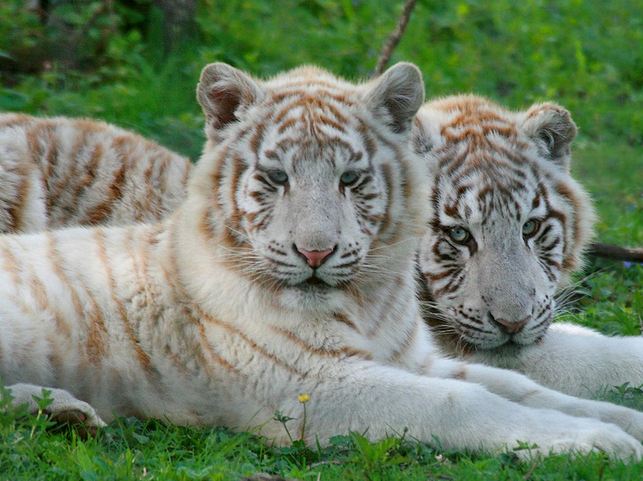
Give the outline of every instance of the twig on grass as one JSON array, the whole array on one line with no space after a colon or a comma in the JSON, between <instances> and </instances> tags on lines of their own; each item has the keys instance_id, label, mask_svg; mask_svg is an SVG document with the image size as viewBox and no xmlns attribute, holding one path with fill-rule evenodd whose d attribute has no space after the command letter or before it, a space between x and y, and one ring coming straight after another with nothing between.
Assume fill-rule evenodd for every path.
<instances>
[{"instance_id":1,"label":"twig on grass","mask_svg":"<svg viewBox=\"0 0 643 481\"><path fill-rule=\"evenodd\" d=\"M643 263L643 248L627 248L614 245L599 243L592 243L588 252L590 256L630 262L636 262Z\"/></svg>"},{"instance_id":2,"label":"twig on grass","mask_svg":"<svg viewBox=\"0 0 643 481\"><path fill-rule=\"evenodd\" d=\"M376 76L383 73L391 57L394 50L399 43L406 29L412 12L416 4L416 0L407 0L403 7L401 15L395 28L386 41L378 58L376 66L373 75Z\"/></svg>"}]
</instances>

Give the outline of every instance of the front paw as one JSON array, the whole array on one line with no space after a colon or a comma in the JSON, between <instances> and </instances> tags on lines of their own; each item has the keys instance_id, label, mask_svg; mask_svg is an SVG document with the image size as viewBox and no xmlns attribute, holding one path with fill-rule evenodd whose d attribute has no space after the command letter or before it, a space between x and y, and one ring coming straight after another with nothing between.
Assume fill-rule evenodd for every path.
<instances>
[{"instance_id":1,"label":"front paw","mask_svg":"<svg viewBox=\"0 0 643 481\"><path fill-rule=\"evenodd\" d=\"M17 405L22 404L26 404L29 412L34 414L38 412L40 408L36 400L44 397L44 390L49 391L47 397L51 401L49 405L44 408L43 412L56 422L60 423L77 424L81 424L87 428L93 429L102 427L106 425L91 405L74 397L72 394L65 390L54 388L47 388L40 386L29 384L16 384L8 387L13 398L13 403Z\"/></svg>"},{"instance_id":2,"label":"front paw","mask_svg":"<svg viewBox=\"0 0 643 481\"><path fill-rule=\"evenodd\" d=\"M578 453L583 454L595 451L606 452L610 457L627 461L640 461L643 457L643 447L639 441L615 425L601 422L593 419L577 418L571 418L567 417L567 421L559 419L556 424L548 424L547 419L542 419L541 427L545 430L531 436L530 441L535 442L536 448L522 452L518 451L518 455L524 457L534 454L547 455L553 453Z\"/></svg>"},{"instance_id":3,"label":"front paw","mask_svg":"<svg viewBox=\"0 0 643 481\"><path fill-rule=\"evenodd\" d=\"M58 423L77 425L81 425L88 429L88 433L94 433L96 428L104 427L106 424L90 404L75 398L66 391L56 389L52 391L52 403L43 411L54 421Z\"/></svg>"},{"instance_id":4,"label":"front paw","mask_svg":"<svg viewBox=\"0 0 643 481\"><path fill-rule=\"evenodd\" d=\"M635 438L639 440L643 440L643 412L621 406L607 402L595 401L587 401L578 405L574 408L570 408L566 411L575 416L593 418L598 419L604 422L615 424Z\"/></svg>"},{"instance_id":5,"label":"front paw","mask_svg":"<svg viewBox=\"0 0 643 481\"><path fill-rule=\"evenodd\" d=\"M603 416L600 417L603 421L615 424L637 439L643 442L643 412L638 411L620 406L611 405L611 409Z\"/></svg>"}]
</instances>

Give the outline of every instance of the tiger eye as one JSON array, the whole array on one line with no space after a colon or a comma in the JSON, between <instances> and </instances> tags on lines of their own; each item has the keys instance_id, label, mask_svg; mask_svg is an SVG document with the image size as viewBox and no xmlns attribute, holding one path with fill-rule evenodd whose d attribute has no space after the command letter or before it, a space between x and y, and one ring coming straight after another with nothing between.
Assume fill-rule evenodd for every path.
<instances>
[{"instance_id":1,"label":"tiger eye","mask_svg":"<svg viewBox=\"0 0 643 481\"><path fill-rule=\"evenodd\" d=\"M288 176L285 171L281 170L272 170L268 172L268 176L271 181L276 184L280 185L284 185L288 180Z\"/></svg>"},{"instance_id":2,"label":"tiger eye","mask_svg":"<svg viewBox=\"0 0 643 481\"><path fill-rule=\"evenodd\" d=\"M461 227L457 226L452 228L448 230L448 234L451 240L459 244L463 244L467 243L470 239L471 235L469 231Z\"/></svg>"},{"instance_id":3,"label":"tiger eye","mask_svg":"<svg viewBox=\"0 0 643 481\"><path fill-rule=\"evenodd\" d=\"M345 186L349 186L355 184L359 178L359 173L355 171L347 171L342 174L340 178L340 182Z\"/></svg>"},{"instance_id":4,"label":"tiger eye","mask_svg":"<svg viewBox=\"0 0 643 481\"><path fill-rule=\"evenodd\" d=\"M537 232L540 225L540 221L536 219L529 219L522 227L522 235L528 238L532 236Z\"/></svg>"}]
</instances>

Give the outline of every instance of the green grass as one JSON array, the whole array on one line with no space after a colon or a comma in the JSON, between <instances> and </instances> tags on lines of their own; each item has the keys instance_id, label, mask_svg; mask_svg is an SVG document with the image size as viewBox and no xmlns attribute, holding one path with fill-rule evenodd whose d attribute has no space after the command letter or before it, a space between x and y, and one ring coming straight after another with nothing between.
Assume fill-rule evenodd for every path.
<instances>
[{"instance_id":1,"label":"green grass","mask_svg":"<svg viewBox=\"0 0 643 481\"><path fill-rule=\"evenodd\" d=\"M34 70L16 71L14 67L46 56L46 44L57 40L19 0L0 4L0 110L99 117L139 132L196 159L203 145L202 119L193 94L201 66L215 60L225 61L264 77L301 63L316 63L351 78L369 76L381 44L395 23L402 2L330 0L284 0L277 11L274 3L259 0L199 1L198 33L168 57L159 50L158 13L142 19L139 13L152 1L116 2L115 15L86 27L81 68L73 71L54 60ZM539 100L555 100L571 110L581 132L575 146L574 173L595 198L600 217L597 229L600 241L628 245L643 245L643 175L641 152L643 137L643 21L638 0L480 1L439 2L419 0L408 30L392 60L415 61L423 70L429 97L472 90L516 109ZM171 426L159 422L120 418L93 438L82 439L73 428L52 429L45 419L4 412L0 401L0 480L127 480L235 480L260 471L311 480L618 480L638 480L643 476L643 463L625 465L598 454L583 457L553 456L539 461L519 463L511 454L491 456L453 453L398 437L371 444L358 435L336 438L329 448L306 447L296 442L280 449L249 433L236 434L223 428L200 429ZM564 318L612 334L640 335L643 307L643 266L604 261L590 261L579 287L584 293ZM643 392L635 387L623 387L605 393L607 399L643 410ZM83 27L100 2L92 0L85 16L66 13L66 19ZM2 61L8 59L11 67L4 71Z\"/></svg>"},{"instance_id":2,"label":"green grass","mask_svg":"<svg viewBox=\"0 0 643 481\"><path fill-rule=\"evenodd\" d=\"M399 437L371 443L358 434L335 437L327 448L308 448L297 442L288 447L274 447L252 434L235 434L223 428L194 429L170 426L154 421L146 422L131 418L117 420L93 438L82 440L73 429L63 428L54 433L47 430L47 423L41 418L23 418L17 423L13 417L0 414L0 480L57 480L78 479L90 481L143 479L148 480L237 480L257 472L277 473L298 479L391 481L400 480L522 480L526 479L639 481L643 465L609 461L603 454L594 454L575 459L560 455L518 463L515 453L507 453L492 457L443 451Z\"/></svg>"},{"instance_id":3,"label":"green grass","mask_svg":"<svg viewBox=\"0 0 643 481\"><path fill-rule=\"evenodd\" d=\"M608 143L603 144L589 143L581 141L574 153L573 174L589 191L595 203L599 217L597 224L597 238L602 242L624 245L641 246L643 242L643 175L640 150L628 146ZM579 298L575 307L579 311L566 318L610 334L639 335L643 326L643 265L594 259L588 263L583 274L576 277L584 280L579 286L585 295Z\"/></svg>"},{"instance_id":4,"label":"green grass","mask_svg":"<svg viewBox=\"0 0 643 481\"><path fill-rule=\"evenodd\" d=\"M142 11L153 1L115 2L116 11L102 21L118 28L103 28L101 23L87 25L80 46L81 69L71 70L55 56L60 33L41 25L34 12L28 13L22 0L5 0L0 6L0 110L18 110L44 114L92 115L117 122L160 140L185 154L197 157L203 140L193 133L200 120L193 92L201 69L207 62L224 61L263 77L303 63L315 63L353 79L371 75L382 43L395 25L403 2L334 0L283 0L277 3L260 0L199 0L196 33L168 57L161 50L159 16L152 9L147 19L130 10L133 3ZM524 108L537 101L554 99L569 108L586 139L640 147L643 143L643 24L639 0L556 0L436 1L420 0L392 61L405 60L417 63L424 73L428 96L437 96L470 90L493 98L513 108ZM93 10L88 7L83 17L60 11L58 16L82 27ZM37 72L18 70L29 59ZM100 1L86 0L95 8ZM3 58L10 68L2 71ZM48 61L36 60L50 53Z\"/></svg>"}]
</instances>

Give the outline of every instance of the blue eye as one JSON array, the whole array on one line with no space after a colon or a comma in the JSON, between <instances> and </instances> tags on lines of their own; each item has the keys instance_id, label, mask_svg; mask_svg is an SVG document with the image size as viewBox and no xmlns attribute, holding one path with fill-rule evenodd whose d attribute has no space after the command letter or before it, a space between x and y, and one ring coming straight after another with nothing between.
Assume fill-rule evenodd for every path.
<instances>
[{"instance_id":1,"label":"blue eye","mask_svg":"<svg viewBox=\"0 0 643 481\"><path fill-rule=\"evenodd\" d=\"M355 184L359 178L360 177L358 172L354 171L346 171L341 175L340 179L341 183L345 186L349 186Z\"/></svg>"},{"instance_id":2,"label":"blue eye","mask_svg":"<svg viewBox=\"0 0 643 481\"><path fill-rule=\"evenodd\" d=\"M461 227L457 226L452 228L447 231L447 233L451 240L459 244L466 244L470 240L471 236L470 232L465 229Z\"/></svg>"},{"instance_id":3,"label":"blue eye","mask_svg":"<svg viewBox=\"0 0 643 481\"><path fill-rule=\"evenodd\" d=\"M270 180L274 183L279 185L283 185L287 183L288 181L288 175L282 170L272 170L267 173Z\"/></svg>"},{"instance_id":4,"label":"blue eye","mask_svg":"<svg viewBox=\"0 0 643 481\"><path fill-rule=\"evenodd\" d=\"M522 231L523 236L527 238L531 237L537 233L540 225L540 221L536 219L531 219L529 220L523 224Z\"/></svg>"}]
</instances>

